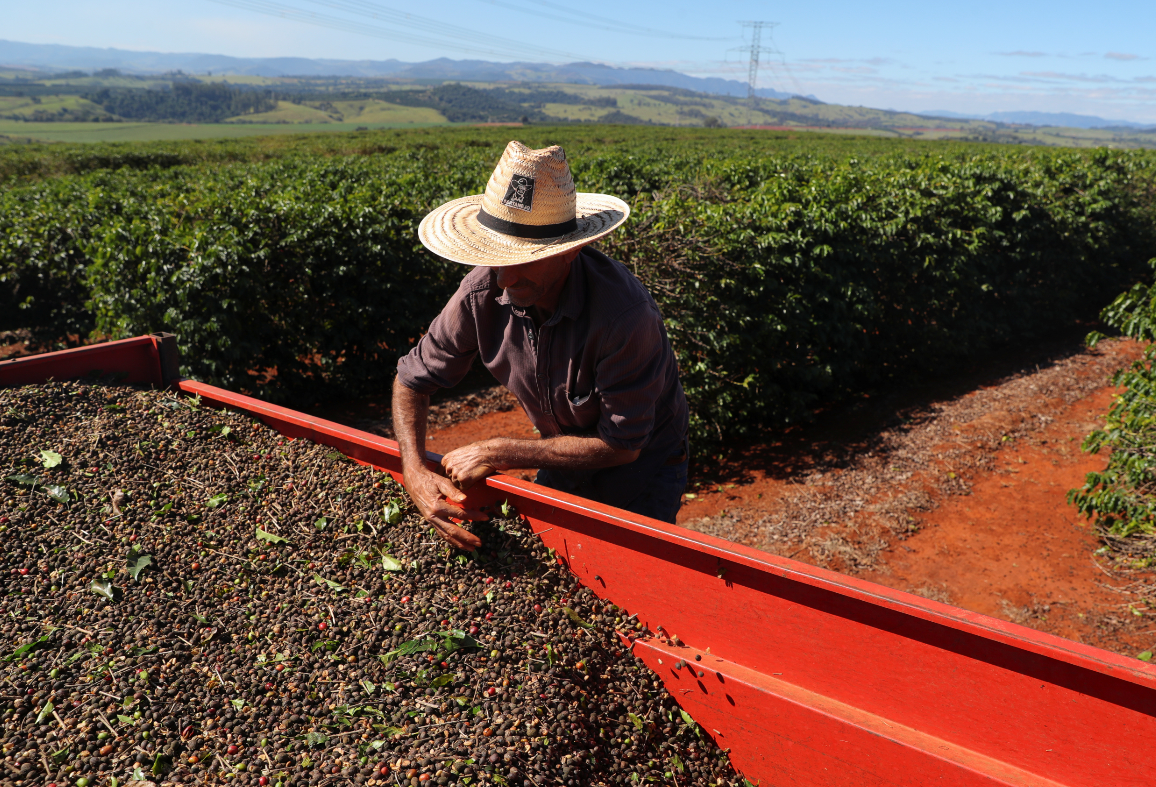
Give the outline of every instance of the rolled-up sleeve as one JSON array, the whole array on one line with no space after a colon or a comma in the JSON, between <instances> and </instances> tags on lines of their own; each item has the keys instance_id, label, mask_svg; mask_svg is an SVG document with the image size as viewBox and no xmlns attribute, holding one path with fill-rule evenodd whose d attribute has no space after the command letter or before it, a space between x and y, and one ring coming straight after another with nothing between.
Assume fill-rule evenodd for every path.
<instances>
[{"instance_id":1,"label":"rolled-up sleeve","mask_svg":"<svg viewBox=\"0 0 1156 787\"><path fill-rule=\"evenodd\" d=\"M603 343L596 369L596 389L599 393L601 410L597 429L600 438L613 448L624 450L641 450L648 443L654 428L657 402L666 385L669 353L662 352L665 344L659 312L641 304L618 321Z\"/></svg>"},{"instance_id":2,"label":"rolled-up sleeve","mask_svg":"<svg viewBox=\"0 0 1156 787\"><path fill-rule=\"evenodd\" d=\"M470 308L471 289L463 284L431 324L429 330L409 353L398 361L398 378L407 387L419 394L433 394L437 389L454 387L468 373L478 349L476 318Z\"/></svg>"}]
</instances>

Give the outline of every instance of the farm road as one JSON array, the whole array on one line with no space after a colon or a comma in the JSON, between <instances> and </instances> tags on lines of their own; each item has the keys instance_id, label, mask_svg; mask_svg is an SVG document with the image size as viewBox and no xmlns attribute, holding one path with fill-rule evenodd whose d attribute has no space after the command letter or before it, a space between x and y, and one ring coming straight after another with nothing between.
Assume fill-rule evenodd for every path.
<instances>
[{"instance_id":1,"label":"farm road","mask_svg":"<svg viewBox=\"0 0 1156 787\"><path fill-rule=\"evenodd\" d=\"M685 526L1121 653L1130 656L1156 645L1156 629L1148 616L1134 614L1135 597L1124 592L1128 582L1156 582L1156 575L1117 575L1093 554L1100 544L1066 499L1067 490L1083 484L1085 473L1105 467L1106 457L1083 454L1079 446L1111 405L1115 392L1108 379L1113 371L1140 356L1141 344L1117 339L1090 351L1076 337L995 360L987 370L963 370L958 376L824 413L813 426L788 433L777 443L735 448L722 464L724 471L704 484L679 516Z\"/></svg>"}]
</instances>

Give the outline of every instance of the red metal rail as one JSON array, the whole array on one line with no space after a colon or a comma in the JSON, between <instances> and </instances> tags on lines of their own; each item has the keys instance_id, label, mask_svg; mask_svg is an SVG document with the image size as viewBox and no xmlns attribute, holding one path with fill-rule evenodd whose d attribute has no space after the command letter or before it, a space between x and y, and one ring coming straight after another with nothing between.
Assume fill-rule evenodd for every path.
<instances>
[{"instance_id":1,"label":"red metal rail","mask_svg":"<svg viewBox=\"0 0 1156 787\"><path fill-rule=\"evenodd\" d=\"M685 646L651 636L630 643L705 731L731 752L732 761L753 783L767 785L1063 785L1086 787L1140 787L1156 780L1156 667L1074 642L638 516L509 477L495 476L470 496L480 505L509 499L580 580L600 596L637 614L650 630L677 636ZM247 412L290 437L306 437L401 478L397 447L392 441L200 383L180 379L175 386L212 404ZM62 379L88 371L89 357L65 352L0 364L0 386L32 381L36 374ZM165 383L159 364L168 354L161 348L151 383Z\"/></svg>"}]
</instances>

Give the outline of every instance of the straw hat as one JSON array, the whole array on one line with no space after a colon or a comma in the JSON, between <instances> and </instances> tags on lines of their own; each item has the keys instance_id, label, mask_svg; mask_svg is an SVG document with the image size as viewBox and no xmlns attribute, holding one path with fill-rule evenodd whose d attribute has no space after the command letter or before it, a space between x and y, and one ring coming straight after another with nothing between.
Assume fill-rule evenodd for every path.
<instances>
[{"instance_id":1,"label":"straw hat","mask_svg":"<svg viewBox=\"0 0 1156 787\"><path fill-rule=\"evenodd\" d=\"M463 264L483 266L516 265L556 255L590 243L608 234L623 223L629 214L629 207L623 200L607 195L576 192L564 151L558 146L533 151L518 141L511 141L506 148L483 194L464 197L444 204L426 216L419 226L419 238L428 249L441 257Z\"/></svg>"}]
</instances>

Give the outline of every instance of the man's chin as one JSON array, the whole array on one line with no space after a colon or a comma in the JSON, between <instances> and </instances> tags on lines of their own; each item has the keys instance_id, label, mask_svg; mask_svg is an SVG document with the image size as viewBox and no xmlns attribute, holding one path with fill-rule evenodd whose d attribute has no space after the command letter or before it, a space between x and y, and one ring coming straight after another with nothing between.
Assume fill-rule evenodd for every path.
<instances>
[{"instance_id":1,"label":"man's chin","mask_svg":"<svg viewBox=\"0 0 1156 787\"><path fill-rule=\"evenodd\" d=\"M538 298L537 293L527 293L520 297L506 290L506 293L511 303L521 308L528 308L532 306L537 302Z\"/></svg>"}]
</instances>

